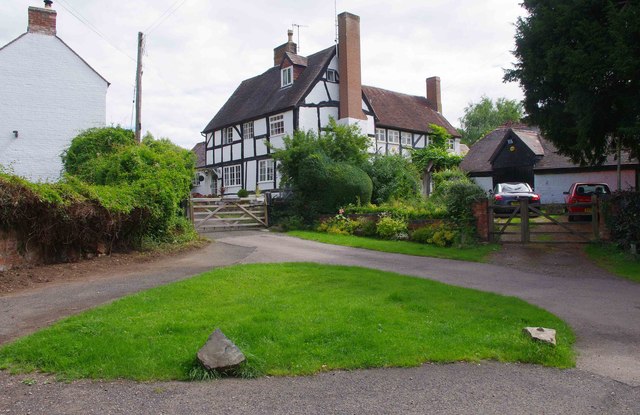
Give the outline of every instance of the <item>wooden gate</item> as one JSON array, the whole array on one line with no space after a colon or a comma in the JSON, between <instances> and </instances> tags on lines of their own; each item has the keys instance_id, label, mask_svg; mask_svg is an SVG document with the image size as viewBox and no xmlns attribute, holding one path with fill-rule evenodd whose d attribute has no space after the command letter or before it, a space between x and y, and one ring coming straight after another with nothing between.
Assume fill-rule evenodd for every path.
<instances>
[{"instance_id":1,"label":"wooden gate","mask_svg":"<svg viewBox=\"0 0 640 415\"><path fill-rule=\"evenodd\" d=\"M210 198L192 198L190 201L189 214L195 228L199 232L204 232L228 230L240 229L263 228L268 227L268 220L267 205L263 199L232 199Z\"/></svg>"},{"instance_id":2,"label":"wooden gate","mask_svg":"<svg viewBox=\"0 0 640 415\"><path fill-rule=\"evenodd\" d=\"M591 202L571 205L574 212L568 212L568 206L563 204L535 205L530 205L527 199L520 200L517 204L508 207L489 204L488 210L490 230L490 238L491 242L510 243L587 243L601 239L601 214L598 200L595 195ZM575 212L577 207L582 212Z\"/></svg>"}]
</instances>

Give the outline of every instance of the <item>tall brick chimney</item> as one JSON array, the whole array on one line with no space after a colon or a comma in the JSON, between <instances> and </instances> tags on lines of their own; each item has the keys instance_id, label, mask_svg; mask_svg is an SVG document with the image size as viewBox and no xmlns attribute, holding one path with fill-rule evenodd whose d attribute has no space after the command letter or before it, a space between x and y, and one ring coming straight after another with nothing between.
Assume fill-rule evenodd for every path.
<instances>
[{"instance_id":1,"label":"tall brick chimney","mask_svg":"<svg viewBox=\"0 0 640 415\"><path fill-rule=\"evenodd\" d=\"M56 24L57 12L51 8L53 2L50 0L44 0L45 8L31 7L28 8L28 27L27 31L30 33L38 33L52 36L56 36Z\"/></svg>"},{"instance_id":2,"label":"tall brick chimney","mask_svg":"<svg viewBox=\"0 0 640 415\"><path fill-rule=\"evenodd\" d=\"M442 113L441 89L440 84L440 78L437 76L426 78L426 96L429 107L438 112L438 113Z\"/></svg>"},{"instance_id":3,"label":"tall brick chimney","mask_svg":"<svg viewBox=\"0 0 640 415\"><path fill-rule=\"evenodd\" d=\"M339 108L339 119L349 119L367 120L362 108L361 58L360 49L360 16L344 12L338 16L339 42L338 50L340 83L339 84L340 103Z\"/></svg>"},{"instance_id":4,"label":"tall brick chimney","mask_svg":"<svg viewBox=\"0 0 640 415\"><path fill-rule=\"evenodd\" d=\"M294 32L290 28L287 33L288 37L288 42L275 48L274 49L274 66L278 66L281 64L286 52L297 54L297 44L293 42L293 38Z\"/></svg>"}]
</instances>

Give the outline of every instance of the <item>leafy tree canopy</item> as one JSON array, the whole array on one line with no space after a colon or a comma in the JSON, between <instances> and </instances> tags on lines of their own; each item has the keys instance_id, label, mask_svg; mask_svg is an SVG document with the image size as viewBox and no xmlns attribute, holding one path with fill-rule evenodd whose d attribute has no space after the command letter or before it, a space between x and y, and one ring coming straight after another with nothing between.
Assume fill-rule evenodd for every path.
<instances>
[{"instance_id":1,"label":"leafy tree canopy","mask_svg":"<svg viewBox=\"0 0 640 415\"><path fill-rule=\"evenodd\" d=\"M617 141L637 155L640 149L640 33L640 2L628 0L524 0L523 4L530 16L518 20L514 55L518 58L514 69L506 71L505 81L519 81L525 92L524 107L533 123L539 125L544 135L554 143L561 153L582 164L597 164L603 162L616 146Z\"/></svg>"},{"instance_id":2,"label":"leafy tree canopy","mask_svg":"<svg viewBox=\"0 0 640 415\"><path fill-rule=\"evenodd\" d=\"M365 169L373 183L373 190L372 199L373 203L380 204L393 200L415 200L419 198L420 194L420 183L419 174L414 165L405 157L401 155L376 155L371 161Z\"/></svg>"},{"instance_id":3,"label":"leafy tree canopy","mask_svg":"<svg viewBox=\"0 0 640 415\"><path fill-rule=\"evenodd\" d=\"M431 123L430 128L431 132L430 136L431 140L431 144L425 148L413 150L412 155L412 161L416 169L420 172L424 171L432 164L431 171L438 171L458 166L462 160L462 156L450 153L447 147L447 141L453 137L445 130L447 129Z\"/></svg>"},{"instance_id":4,"label":"leafy tree canopy","mask_svg":"<svg viewBox=\"0 0 640 415\"><path fill-rule=\"evenodd\" d=\"M462 142L471 145L481 138L489 132L501 125L508 122L519 122L523 117L523 107L522 103L504 98L498 98L495 102L490 98L483 95L478 103L471 103L465 108L463 117L460 119L462 126L460 130Z\"/></svg>"}]
</instances>

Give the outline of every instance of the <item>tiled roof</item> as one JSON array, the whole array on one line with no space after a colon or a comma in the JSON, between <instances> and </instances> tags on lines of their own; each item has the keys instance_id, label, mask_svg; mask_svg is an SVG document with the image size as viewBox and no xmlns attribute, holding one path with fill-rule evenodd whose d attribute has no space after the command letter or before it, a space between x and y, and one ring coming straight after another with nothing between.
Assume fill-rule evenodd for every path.
<instances>
[{"instance_id":1,"label":"tiled roof","mask_svg":"<svg viewBox=\"0 0 640 415\"><path fill-rule=\"evenodd\" d=\"M425 97L415 96L409 95L369 86L363 86L363 93L369 104L372 108L378 122L377 124L381 126L419 132L425 132L429 131L428 125L435 124L444 127L449 133L455 137L461 136L458 132L442 115L430 108Z\"/></svg>"},{"instance_id":2,"label":"tiled roof","mask_svg":"<svg viewBox=\"0 0 640 415\"><path fill-rule=\"evenodd\" d=\"M310 88L322 74L335 53L335 47L333 46L307 57L307 67L290 87L280 88L280 67L276 66L271 68L259 76L243 81L229 99L209 123L203 131L205 133L247 120L261 117L279 111L294 107L303 99Z\"/></svg>"},{"instance_id":3,"label":"tiled roof","mask_svg":"<svg viewBox=\"0 0 640 415\"><path fill-rule=\"evenodd\" d=\"M532 151L536 155L541 157L534 167L536 171L542 170L580 168L580 166L572 162L569 158L559 154L554 144L542 136L537 128L520 126L511 128L502 126L494 130L473 144L461 163L460 168L469 173L487 173L492 171L491 158L508 133L512 132L520 138ZM638 161L630 158L629 153L622 153L622 165L637 165ZM613 156L609 156L602 166L613 166L618 163Z\"/></svg>"},{"instance_id":4,"label":"tiled roof","mask_svg":"<svg viewBox=\"0 0 640 415\"><path fill-rule=\"evenodd\" d=\"M191 151L196 155L196 168L200 168L205 166L205 143L204 141L196 144Z\"/></svg>"},{"instance_id":5,"label":"tiled roof","mask_svg":"<svg viewBox=\"0 0 640 415\"><path fill-rule=\"evenodd\" d=\"M293 65L302 66L308 66L308 61L307 57L302 56L288 52L286 52L285 55L292 63Z\"/></svg>"}]
</instances>

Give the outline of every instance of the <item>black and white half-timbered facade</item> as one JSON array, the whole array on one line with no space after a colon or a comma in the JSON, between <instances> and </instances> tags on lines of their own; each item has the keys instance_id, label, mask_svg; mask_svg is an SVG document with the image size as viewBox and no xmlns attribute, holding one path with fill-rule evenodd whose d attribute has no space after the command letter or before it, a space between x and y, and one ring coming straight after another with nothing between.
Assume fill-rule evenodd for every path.
<instances>
[{"instance_id":1,"label":"black and white half-timbered facade","mask_svg":"<svg viewBox=\"0 0 640 415\"><path fill-rule=\"evenodd\" d=\"M427 78L427 97L407 95L361 84L359 17L348 13L338 15L339 29L339 44L305 57L297 55L297 46L292 40L293 32L289 30L289 41L274 49L274 66L259 76L244 80L203 131L205 138L205 166L211 169L217 180L212 182L210 190L225 188L225 194L236 194L239 189L269 191L278 190L280 178L271 153L273 147L283 147L283 138L297 130L322 132L332 118L342 124L357 124L371 140L371 153L394 154L408 154L408 148L422 148L429 144L429 124L443 126L454 137L449 144L452 152L460 153L459 133L441 114L440 81L438 77Z\"/></svg>"}]
</instances>

